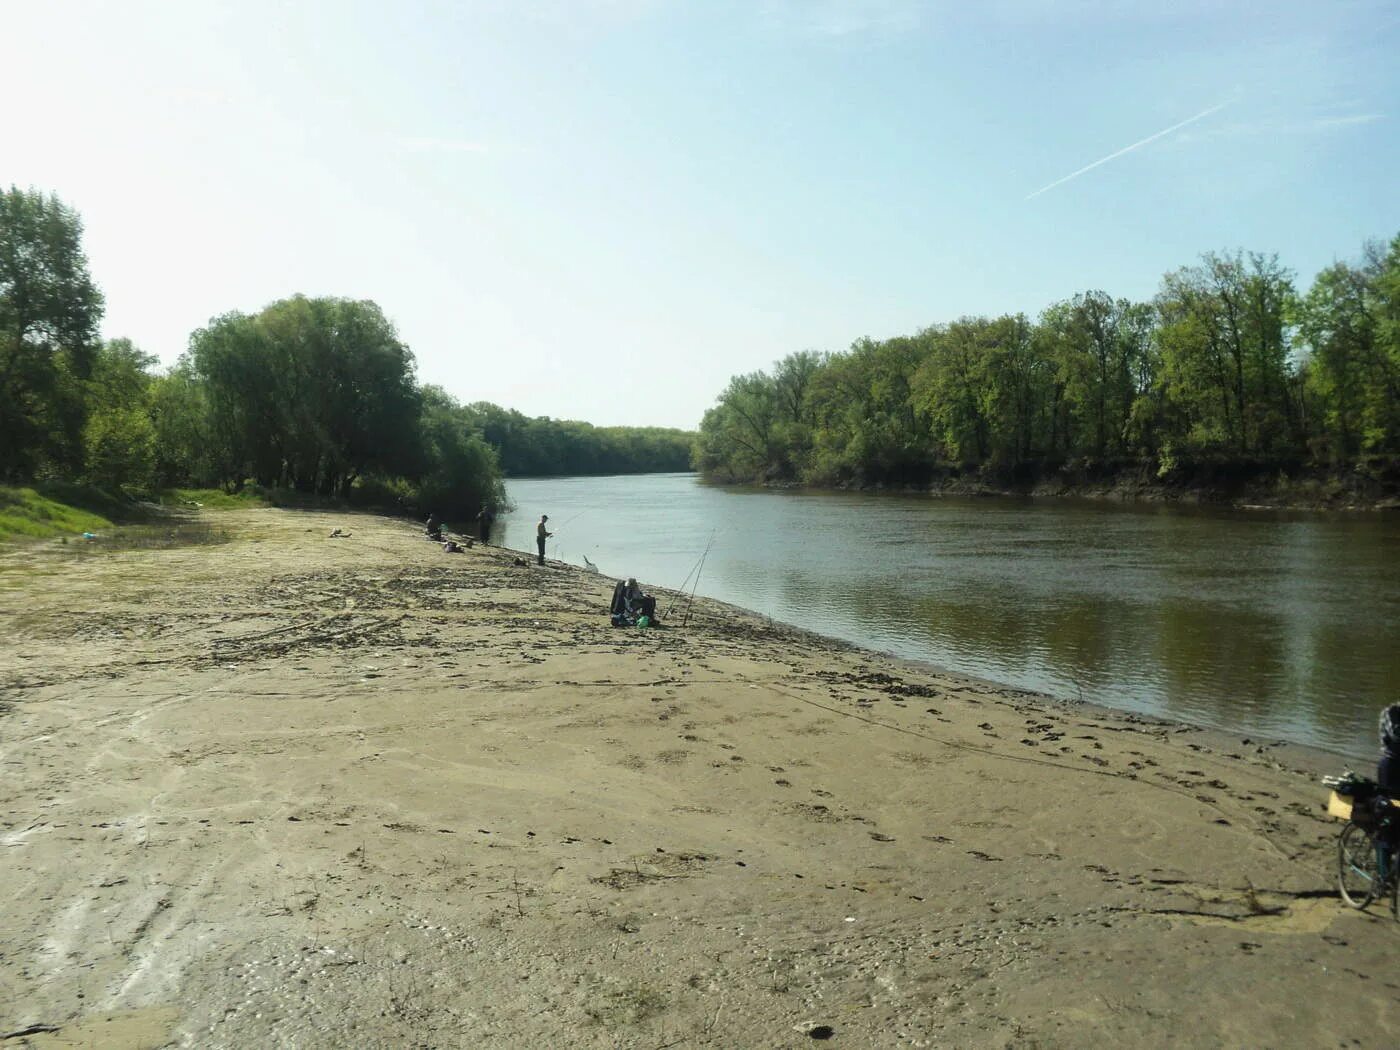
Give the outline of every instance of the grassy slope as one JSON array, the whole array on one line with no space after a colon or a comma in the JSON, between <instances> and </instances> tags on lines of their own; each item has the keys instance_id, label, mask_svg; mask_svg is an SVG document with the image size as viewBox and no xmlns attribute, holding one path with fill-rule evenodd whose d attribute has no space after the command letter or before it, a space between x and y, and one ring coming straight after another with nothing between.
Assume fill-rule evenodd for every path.
<instances>
[{"instance_id":1,"label":"grassy slope","mask_svg":"<svg viewBox=\"0 0 1400 1050\"><path fill-rule=\"evenodd\" d=\"M77 537L83 533L114 529L120 525L149 521L162 514L148 503L136 503L121 495L90 486L59 482L45 482L32 487L0 486L0 543L63 537ZM152 502L171 509L232 509L268 503L266 494L250 490L238 495L230 495L219 489L167 489L150 497Z\"/></svg>"},{"instance_id":2,"label":"grassy slope","mask_svg":"<svg viewBox=\"0 0 1400 1050\"><path fill-rule=\"evenodd\" d=\"M0 541L7 541L72 535L112 528L113 522L109 515L117 512L105 504L117 502L93 490L65 486L63 491L43 490L0 486Z\"/></svg>"}]
</instances>

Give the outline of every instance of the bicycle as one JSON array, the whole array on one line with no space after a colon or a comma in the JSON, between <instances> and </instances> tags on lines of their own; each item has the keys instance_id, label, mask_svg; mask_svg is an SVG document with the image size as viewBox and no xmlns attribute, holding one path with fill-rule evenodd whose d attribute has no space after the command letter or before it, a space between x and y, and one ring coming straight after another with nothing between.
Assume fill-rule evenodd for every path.
<instances>
[{"instance_id":1,"label":"bicycle","mask_svg":"<svg viewBox=\"0 0 1400 1050\"><path fill-rule=\"evenodd\" d=\"M1338 840L1338 887L1343 901L1354 909L1363 910L1378 898L1389 896L1392 916L1400 922L1400 804L1382 794L1375 783L1349 771L1339 777L1325 777L1322 782L1333 789L1328 808L1328 813L1346 821Z\"/></svg>"}]
</instances>

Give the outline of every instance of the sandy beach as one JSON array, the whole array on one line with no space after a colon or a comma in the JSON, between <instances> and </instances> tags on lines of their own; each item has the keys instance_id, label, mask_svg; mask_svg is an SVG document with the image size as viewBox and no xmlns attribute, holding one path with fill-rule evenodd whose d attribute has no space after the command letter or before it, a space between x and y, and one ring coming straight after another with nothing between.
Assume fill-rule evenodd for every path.
<instances>
[{"instance_id":1,"label":"sandy beach","mask_svg":"<svg viewBox=\"0 0 1400 1050\"><path fill-rule=\"evenodd\" d=\"M265 509L206 515L213 542L114 550L44 543L0 555L0 886L0 1046L9 1047L769 1047L1394 1046L1400 1043L1400 928L1383 902L1356 914L1334 892L1336 835L1317 776L1346 764L1300 748L1077 706L896 661L698 599L685 626L672 595L661 593L661 629L613 629L604 615L613 580L565 566L535 567L496 547L446 555L410 522L368 515Z\"/></svg>"}]
</instances>

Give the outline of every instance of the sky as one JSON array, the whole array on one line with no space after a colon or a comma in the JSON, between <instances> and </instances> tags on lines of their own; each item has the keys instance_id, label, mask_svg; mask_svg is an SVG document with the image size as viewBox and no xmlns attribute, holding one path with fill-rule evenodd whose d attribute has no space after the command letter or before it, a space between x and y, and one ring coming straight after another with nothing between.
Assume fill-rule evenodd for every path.
<instances>
[{"instance_id":1,"label":"sky","mask_svg":"<svg viewBox=\"0 0 1400 1050\"><path fill-rule=\"evenodd\" d=\"M713 0L292 0L0 0L0 183L53 191L82 215L91 273L106 296L105 336L126 336L170 365L209 318L299 293L375 300L416 355L418 376L465 401L490 400L526 413L617 424L694 427L730 378L800 350L842 351L859 337L888 338L968 314L1030 313L1090 288L1133 299L1153 296L1163 275L1213 250L1275 251L1305 286L1320 269L1400 232L1400 10L1395 0L1176 0L1172 4L1087 0Z\"/></svg>"}]
</instances>

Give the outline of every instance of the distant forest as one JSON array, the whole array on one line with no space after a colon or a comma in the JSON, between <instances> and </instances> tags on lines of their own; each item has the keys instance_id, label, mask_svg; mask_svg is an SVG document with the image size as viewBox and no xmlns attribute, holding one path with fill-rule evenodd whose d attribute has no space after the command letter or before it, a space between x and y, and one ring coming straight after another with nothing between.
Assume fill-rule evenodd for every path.
<instances>
[{"instance_id":1,"label":"distant forest","mask_svg":"<svg viewBox=\"0 0 1400 1050\"><path fill-rule=\"evenodd\" d=\"M156 359L125 339L98 340L104 300L88 273L78 214L52 195L13 187L0 195L0 484L62 479L138 493L179 486L242 489L249 484L433 510L445 516L472 516L482 505L503 505L503 475L666 471L689 470L694 433L660 428L596 427L580 422L533 418L484 402L462 404L442 389L416 380L414 357L374 302L296 296L273 303L256 314L228 312L191 334L187 351L173 368L160 373Z\"/></svg>"},{"instance_id":2,"label":"distant forest","mask_svg":"<svg viewBox=\"0 0 1400 1050\"><path fill-rule=\"evenodd\" d=\"M797 352L764 371L734 377L703 419L696 454L697 467L712 480L823 485L922 485L957 477L1026 482L1064 474L1103 478L1126 472L1172 484L1225 475L1281 476L1304 474L1372 478L1394 490L1400 482L1400 239L1399 235L1388 244L1368 244L1357 263L1338 262L1320 273L1304 293L1275 256L1250 253L1205 254L1198 263L1165 275L1155 299L1139 303L1091 290L1050 306L1034 319L1022 314L964 318L884 341L861 339L845 353Z\"/></svg>"}]
</instances>

